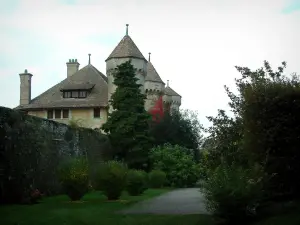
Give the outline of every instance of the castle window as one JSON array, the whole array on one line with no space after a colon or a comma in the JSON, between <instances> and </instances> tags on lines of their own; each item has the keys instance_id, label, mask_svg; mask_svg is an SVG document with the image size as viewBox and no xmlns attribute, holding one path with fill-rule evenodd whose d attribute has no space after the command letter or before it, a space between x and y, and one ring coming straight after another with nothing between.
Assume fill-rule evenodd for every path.
<instances>
[{"instance_id":1,"label":"castle window","mask_svg":"<svg viewBox=\"0 0 300 225\"><path fill-rule=\"evenodd\" d=\"M47 113L47 118L49 119L53 119L53 110L48 110Z\"/></svg>"},{"instance_id":2,"label":"castle window","mask_svg":"<svg viewBox=\"0 0 300 225\"><path fill-rule=\"evenodd\" d=\"M55 109L55 119L60 119L61 117L61 110L59 109Z\"/></svg>"},{"instance_id":3,"label":"castle window","mask_svg":"<svg viewBox=\"0 0 300 225\"><path fill-rule=\"evenodd\" d=\"M69 110L67 109L63 109L63 118L69 118Z\"/></svg>"},{"instance_id":4,"label":"castle window","mask_svg":"<svg viewBox=\"0 0 300 225\"><path fill-rule=\"evenodd\" d=\"M94 118L100 118L100 108L94 108Z\"/></svg>"}]
</instances>

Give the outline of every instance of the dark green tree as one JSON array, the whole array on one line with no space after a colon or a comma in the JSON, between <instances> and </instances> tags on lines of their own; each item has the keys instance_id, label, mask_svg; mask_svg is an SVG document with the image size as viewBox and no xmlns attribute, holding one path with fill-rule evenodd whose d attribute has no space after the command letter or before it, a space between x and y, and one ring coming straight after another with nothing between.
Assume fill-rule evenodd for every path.
<instances>
[{"instance_id":1,"label":"dark green tree","mask_svg":"<svg viewBox=\"0 0 300 225\"><path fill-rule=\"evenodd\" d=\"M110 103L113 110L109 115L108 120L103 126L102 128L108 135L114 150L114 155L116 159L125 161L129 167L141 169L146 167L148 162L148 152L152 145L152 140L149 134L149 123L151 116L144 110L144 103L146 96L140 92L141 85L137 83L138 80L135 76L136 70L131 63L131 61L127 61L117 67L113 73L114 79L114 83L117 87L111 98Z\"/></svg>"},{"instance_id":2,"label":"dark green tree","mask_svg":"<svg viewBox=\"0 0 300 225\"><path fill-rule=\"evenodd\" d=\"M194 159L199 161L199 148L202 143L203 138L202 135L202 126L200 122L196 113L192 111L188 110L183 110L179 112L174 111L172 114L166 113L163 118L159 123L155 122L152 122L151 127L151 134L154 138L154 143L156 146L161 145L168 143L172 145L178 145L185 148L193 151Z\"/></svg>"}]
</instances>

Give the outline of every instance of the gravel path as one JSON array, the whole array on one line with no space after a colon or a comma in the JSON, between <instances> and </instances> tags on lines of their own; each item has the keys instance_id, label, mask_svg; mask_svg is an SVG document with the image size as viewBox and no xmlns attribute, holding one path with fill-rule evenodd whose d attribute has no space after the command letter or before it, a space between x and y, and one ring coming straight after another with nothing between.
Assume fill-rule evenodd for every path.
<instances>
[{"instance_id":1,"label":"gravel path","mask_svg":"<svg viewBox=\"0 0 300 225\"><path fill-rule=\"evenodd\" d=\"M136 204L127 209L120 211L120 213L127 214L186 214L209 214L205 208L204 202L204 198L198 188L186 188L184 189L179 189L175 190L154 198Z\"/></svg>"}]
</instances>

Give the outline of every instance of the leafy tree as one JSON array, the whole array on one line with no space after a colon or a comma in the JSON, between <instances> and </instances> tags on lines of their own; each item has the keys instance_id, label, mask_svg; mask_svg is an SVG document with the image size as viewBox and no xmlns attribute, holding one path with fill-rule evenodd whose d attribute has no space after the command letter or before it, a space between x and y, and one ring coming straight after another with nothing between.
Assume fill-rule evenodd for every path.
<instances>
[{"instance_id":1,"label":"leafy tree","mask_svg":"<svg viewBox=\"0 0 300 225\"><path fill-rule=\"evenodd\" d=\"M283 78L282 74L286 66L286 62L282 62L282 66L278 67L278 71L274 72L271 68L270 64L266 61L264 61L264 66L252 72L248 67L242 67L236 66L237 71L241 73L242 77L240 79L236 79L237 94L233 93L226 85L225 90L230 100L229 104L230 108L233 113L233 117L229 117L224 110L219 110L216 117L209 116L208 119L213 125L206 130L211 134L208 138L210 143L209 148L212 161L218 162L217 158L223 158L229 162L232 161L238 162L242 164L249 162L249 155L244 155L252 152L245 153L243 149L245 146L245 141L244 136L245 132L244 115L245 108L249 105L245 101L245 91L250 87L258 87L259 84L264 87L269 82L276 82L286 78Z\"/></svg>"},{"instance_id":2,"label":"leafy tree","mask_svg":"<svg viewBox=\"0 0 300 225\"><path fill-rule=\"evenodd\" d=\"M300 169L297 162L300 160L300 155L297 147L300 144L298 136L300 129L300 119L299 115L300 105L300 79L295 75L288 77L283 74L286 65L285 61L274 71L268 62L264 61L264 66L256 70L251 70L246 67L235 67L242 75L240 79L236 79L237 93L235 94L225 86L226 91L230 99L229 105L234 115L232 118L228 117L224 111L220 110L217 117L208 117L213 124L209 129L210 134L209 157L211 162L216 162L222 158L229 162L236 162L241 165L252 164L256 162L261 164L272 179L269 181L268 194L287 196L287 193L295 197L300 186L300 182L295 182L295 177L299 177Z\"/></svg>"},{"instance_id":3,"label":"leafy tree","mask_svg":"<svg viewBox=\"0 0 300 225\"><path fill-rule=\"evenodd\" d=\"M154 138L154 143L156 146L166 144L164 143L169 143L173 145L178 145L184 147L184 148L193 150L194 158L199 161L199 148L202 143L203 138L201 133L202 131L202 126L199 121L195 112L188 110L184 110L179 112L174 111L170 114L166 112L163 118L159 123L156 122L152 123L151 129L151 133Z\"/></svg>"},{"instance_id":4,"label":"leafy tree","mask_svg":"<svg viewBox=\"0 0 300 225\"><path fill-rule=\"evenodd\" d=\"M166 173L167 181L168 186L182 187L189 187L194 186L200 177L200 169L197 163L193 159L193 155L189 154L186 148L177 145L163 144L165 145L155 147L155 148L151 149L150 153L150 157L154 170L160 170Z\"/></svg>"},{"instance_id":5,"label":"leafy tree","mask_svg":"<svg viewBox=\"0 0 300 225\"><path fill-rule=\"evenodd\" d=\"M113 93L110 101L113 111L109 114L108 121L104 124L102 128L108 135L115 152L115 157L119 160L124 160L132 168L144 168L148 161L148 151L151 147L151 142L152 140L149 134L149 125L150 115L145 111L144 106L145 95L140 92L141 85L136 83L138 80L135 76L136 70L131 63L131 61L127 61L116 68L113 74L114 78L114 83L117 87L115 92Z\"/></svg>"}]
</instances>

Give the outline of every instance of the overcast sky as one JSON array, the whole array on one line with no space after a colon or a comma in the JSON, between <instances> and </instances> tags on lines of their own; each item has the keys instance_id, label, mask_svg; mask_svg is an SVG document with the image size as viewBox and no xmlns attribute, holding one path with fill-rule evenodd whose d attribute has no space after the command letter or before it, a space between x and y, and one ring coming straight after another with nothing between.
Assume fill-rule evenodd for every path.
<instances>
[{"instance_id":1,"label":"overcast sky","mask_svg":"<svg viewBox=\"0 0 300 225\"><path fill-rule=\"evenodd\" d=\"M129 23L129 34L146 58L151 51L151 61L164 81L170 80L170 86L177 92L182 95L182 108L197 110L203 124L207 124L206 116L216 115L218 108L228 109L228 99L224 90L223 85L234 86L234 78L239 76L234 66L247 66L255 70L262 65L263 60L268 60L275 68L283 61L287 61L288 66L287 73L300 72L300 0L134 0L49 0L45 1L31 0L0 0L0 74L1 78L0 89L0 106L14 107L19 104L19 74L26 69L33 74L32 83L32 98L37 96L66 77L66 63L70 57L78 60L82 69L88 62L88 53L92 54L91 63L105 74L105 60L125 34L125 24Z\"/></svg>"}]
</instances>

